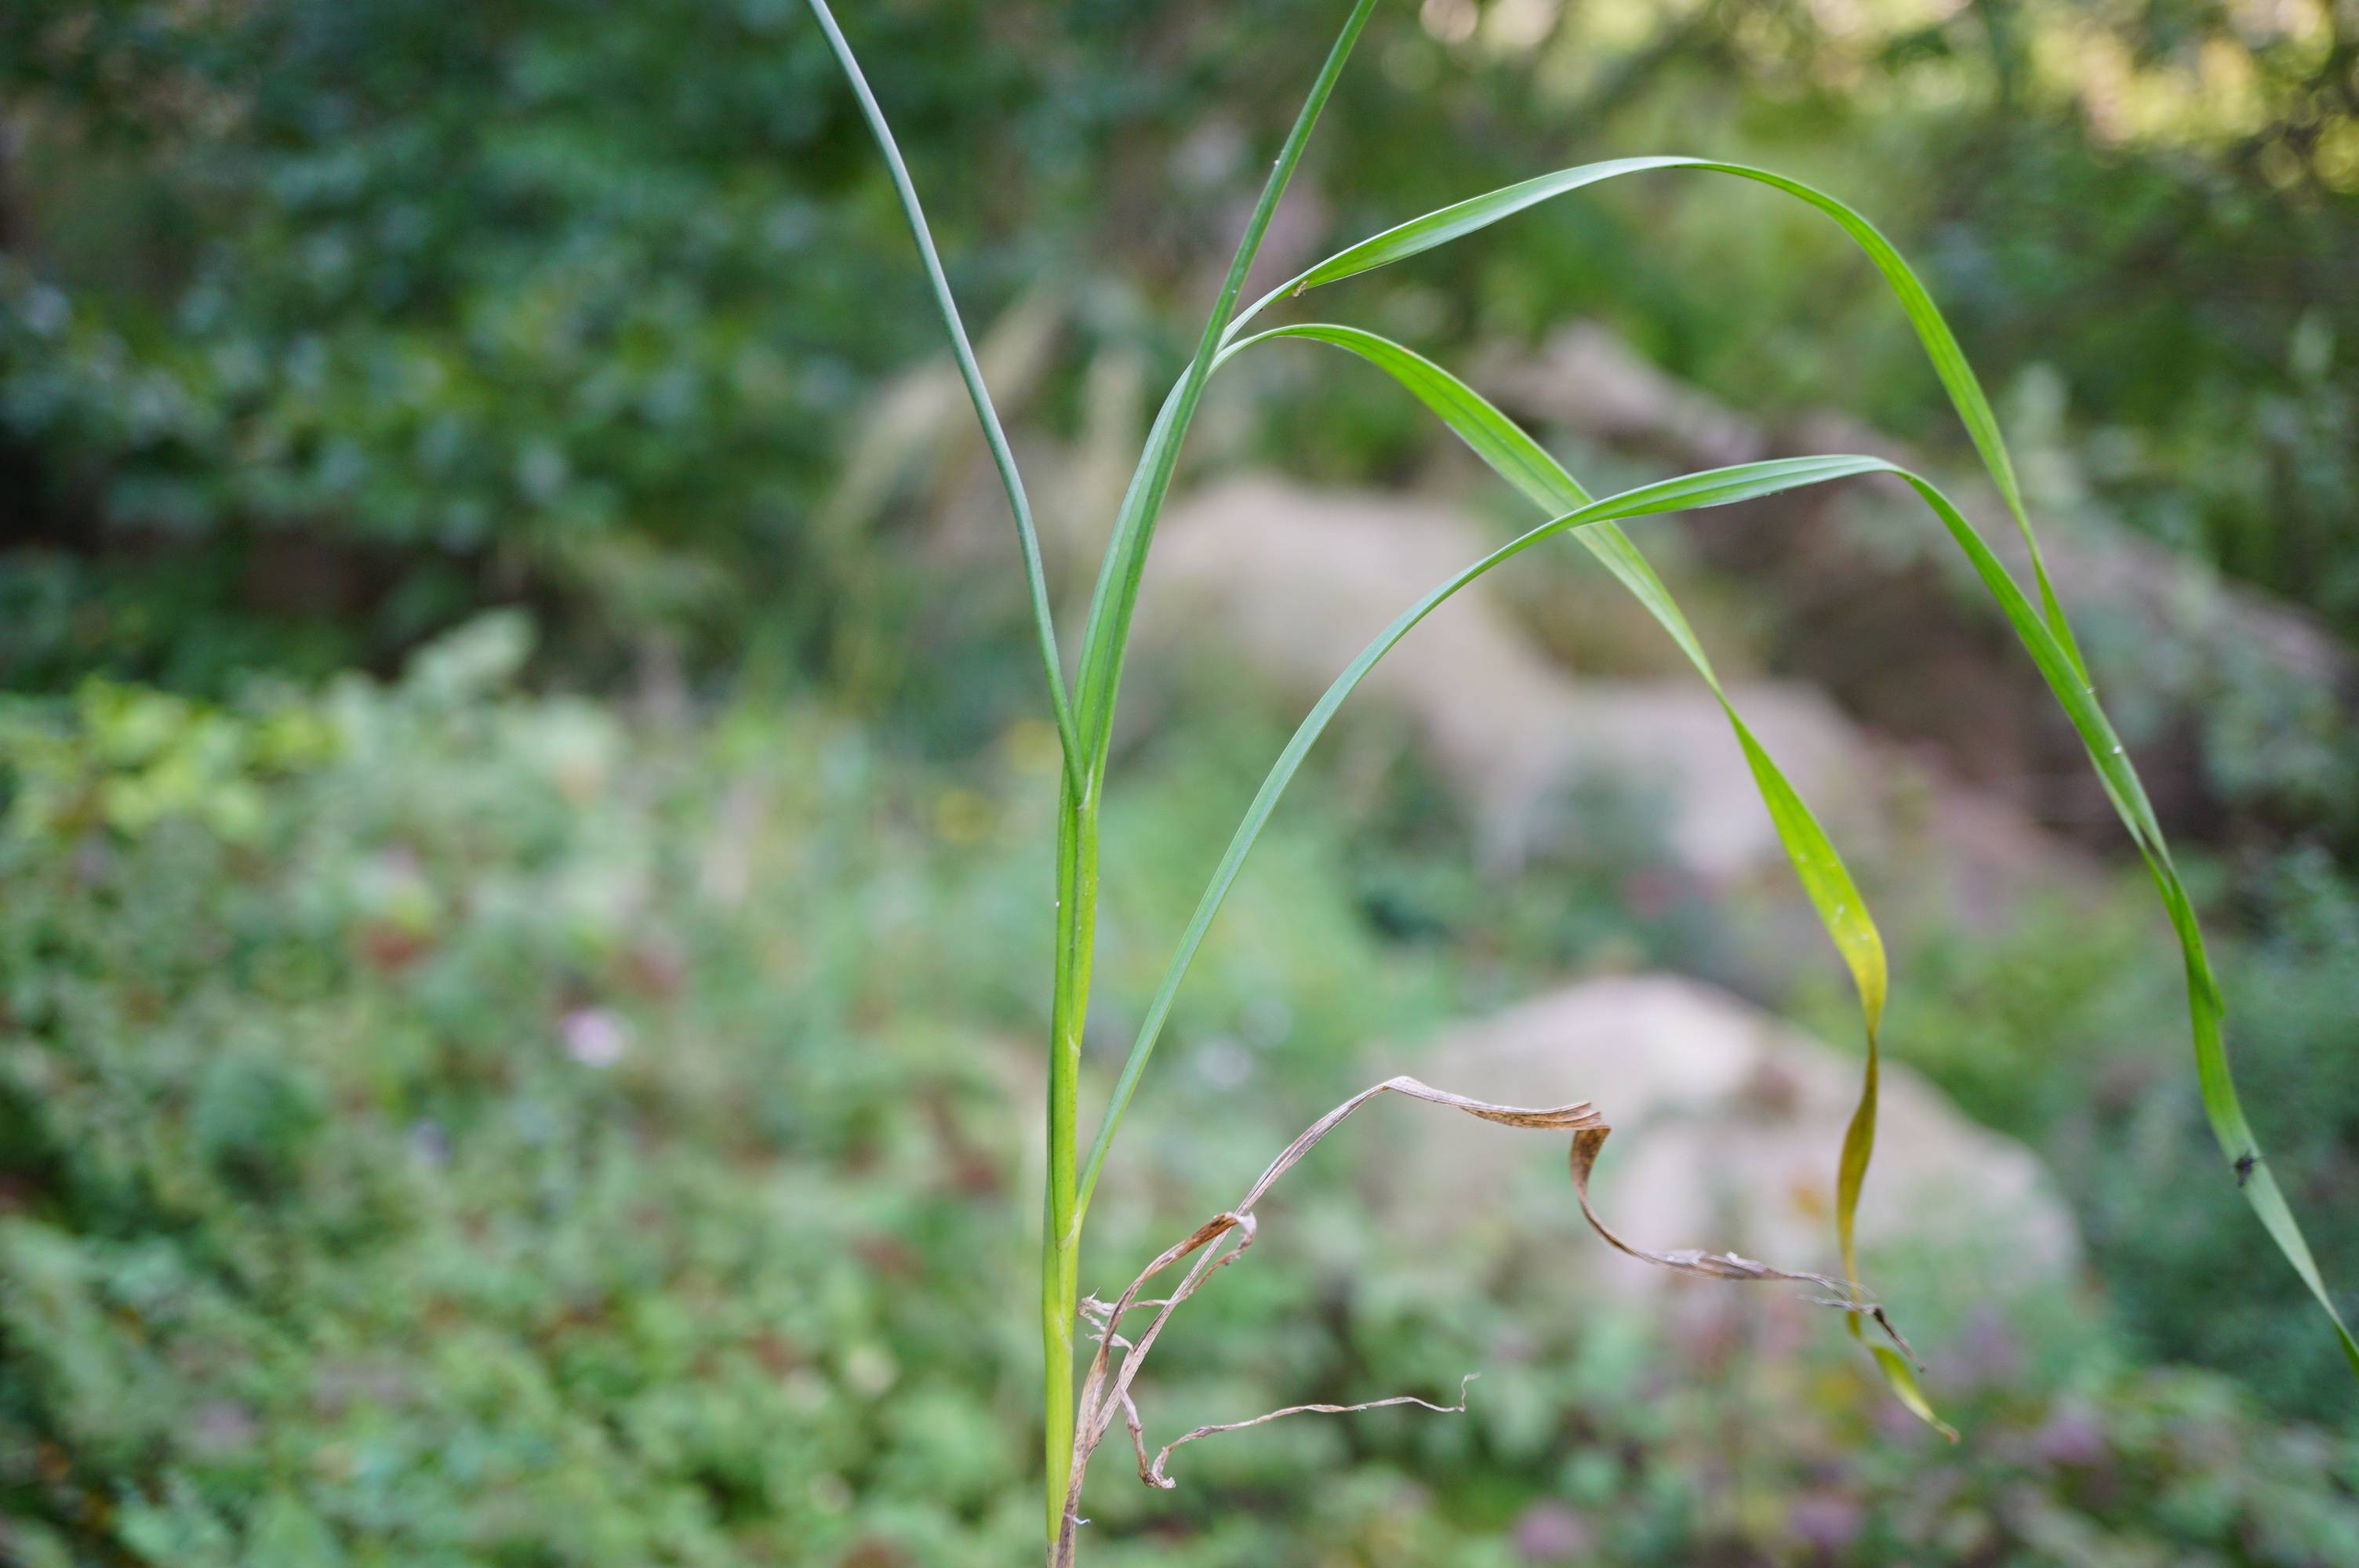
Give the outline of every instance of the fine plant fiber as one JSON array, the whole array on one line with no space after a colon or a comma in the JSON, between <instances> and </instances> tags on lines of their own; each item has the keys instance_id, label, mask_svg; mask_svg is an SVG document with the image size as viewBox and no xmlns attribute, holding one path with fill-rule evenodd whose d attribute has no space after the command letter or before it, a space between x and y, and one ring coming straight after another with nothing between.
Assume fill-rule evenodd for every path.
<instances>
[{"instance_id":1,"label":"fine plant fiber","mask_svg":"<svg viewBox=\"0 0 2359 1568\"><path fill-rule=\"evenodd\" d=\"M2213 1131L2247 1201L2327 1315L2355 1374L2359 1354L2241 1108L2228 1065L2222 1000L2190 900L2143 786L2101 705L2042 555L1995 414L1954 336L1917 275L1873 224L1837 199L1781 175L1735 163L1678 156L1615 159L1560 170L1440 209L1344 248L1239 311L1241 287L1321 111L1375 4L1355 0L1271 169L1189 365L1160 406L1115 517L1086 617L1073 684L1065 685L1030 512L910 182L882 114L823 0L809 0L883 152L1016 523L1038 637L1061 746L1042 1281L1046 1487L1051 1561L1070 1563L1082 1471L1118 1411L1131 1422L1145 1479L1162 1485L1161 1460L1147 1461L1128 1383L1175 1305L1251 1240L1253 1201L1332 1125L1375 1093L1397 1089L1496 1120L1564 1114L1486 1107L1397 1078L1340 1107L1288 1152L1241 1204L1155 1261L1114 1306L1089 1304L1100 1344L1077 1408L1071 1377L1082 1228L1091 1195L1189 968L1259 834L1318 737L1372 666L1435 607L1508 558L1562 533L1580 540L1665 629L1719 701L1797 876L1853 979L1867 1041L1862 1091L1838 1160L1836 1228L1844 1278L1841 1284L1702 1254L1646 1254L1611 1236L1588 1208L1582 1127L1571 1121L1515 1123L1575 1128L1574 1174L1585 1214L1614 1246L1658 1264L1731 1278L1808 1278L1833 1291L1857 1336L1874 1313L1856 1275L1855 1216L1875 1140L1880 1073L1879 1035L1889 978L1884 946L1863 896L1817 819L1729 698L1684 613L1620 522L1723 505L1840 480L1886 474L1911 487L1961 548L2064 710L2150 873L2182 952L2201 1095ZM1248 348L1297 338L1343 349L1392 375L1549 519L1458 573L1402 612L1342 674L1300 724L1257 791L1183 932L1110 1095L1086 1162L1078 1162L1078 1081L1094 943L1099 819L1125 654L1148 550L1190 427L1215 370ZM1672 168L1722 173L1770 187L1820 210L1852 236L1894 292L2022 537L2038 598L2027 593L1955 505L1931 481L1873 456L1793 457L1685 474L1596 500L1524 431L1451 373L1397 343L1353 327L1309 322L1242 334L1272 304L1451 243L1555 197L1624 175ZM1114 1332L1148 1277L1199 1251L1202 1254L1135 1346ZM1902 1403L1943 1432L1897 1337L1870 1348ZM1299 1406L1180 1440L1317 1409ZM1110 1385L1105 1368L1114 1349L1125 1354Z\"/></svg>"}]
</instances>

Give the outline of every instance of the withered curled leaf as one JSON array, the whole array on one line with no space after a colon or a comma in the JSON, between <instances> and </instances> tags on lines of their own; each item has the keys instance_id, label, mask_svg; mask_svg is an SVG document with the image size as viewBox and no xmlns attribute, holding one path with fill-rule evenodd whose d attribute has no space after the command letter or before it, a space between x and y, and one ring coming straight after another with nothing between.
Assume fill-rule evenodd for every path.
<instances>
[{"instance_id":1,"label":"withered curled leaf","mask_svg":"<svg viewBox=\"0 0 2359 1568\"><path fill-rule=\"evenodd\" d=\"M1080 1397L1062 1526L1050 1558L1051 1568L1070 1568L1074 1557L1080 1496L1087 1465L1120 1415L1132 1438L1142 1482L1167 1490L1175 1485L1164 1468L1173 1451L1186 1443L1298 1414L1341 1414L1408 1403L1441 1413L1463 1413L1471 1374L1461 1382L1457 1404L1442 1405L1408 1394L1346 1405L1308 1404L1286 1407L1244 1420L1199 1427L1171 1441L1150 1458L1133 1389L1147 1357L1176 1311L1216 1271L1239 1259L1258 1234L1255 1208L1270 1189L1334 1128L1369 1101L1388 1092L1447 1107L1485 1121L1527 1130L1571 1131L1570 1173L1586 1222L1609 1245L1633 1259L1681 1273L1729 1281L1780 1281L1810 1285L1822 1292L1813 1302L1873 1321L1913 1363L1913 1355L1881 1307L1854 1285L1821 1273L1784 1270L1734 1254L1686 1249L1658 1253L1633 1245L1610 1229L1596 1212L1588 1189L1594 1163L1611 1128L1590 1102L1537 1109L1493 1104L1440 1090L1408 1076L1394 1076L1352 1096L1313 1122L1273 1160L1234 1207L1215 1215L1148 1262L1113 1303L1091 1295L1082 1304L1082 1314L1097 1343ZM1150 1281L1190 1257L1195 1260L1168 1296L1146 1300L1141 1294ZM1134 1340L1118 1331L1126 1314L1152 1309L1155 1315Z\"/></svg>"}]
</instances>

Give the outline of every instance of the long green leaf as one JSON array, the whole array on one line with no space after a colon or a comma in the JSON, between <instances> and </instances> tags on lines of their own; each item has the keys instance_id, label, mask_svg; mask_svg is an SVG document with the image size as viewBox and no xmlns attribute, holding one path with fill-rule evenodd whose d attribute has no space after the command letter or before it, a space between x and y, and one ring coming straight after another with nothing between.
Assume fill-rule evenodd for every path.
<instances>
[{"instance_id":1,"label":"long green leaf","mask_svg":"<svg viewBox=\"0 0 2359 1568\"><path fill-rule=\"evenodd\" d=\"M1611 160L1558 171L1436 211L1339 252L1256 302L1230 323L1231 340L1271 301L1406 258L1473 232L1556 196L1623 175L1658 169L1692 168L1732 175L1784 191L1826 213L1862 247L1898 299L2013 518L2025 546L2039 598L2038 619L2073 687L2093 699L2089 672L2046 568L1997 420L1954 335L1913 270L1873 224L1842 201L1800 182L1749 166L1680 156ZM2215 1137L2263 1224L2327 1313L2355 1373L2359 1371L2359 1346L2340 1316L2273 1179L2266 1179L2235 1095L2223 1037L2222 1003L2197 921L2136 773L2093 751L2104 789L2148 861L2183 953L2200 1086ZM1865 1152L1847 1138L1843 1170L1864 1169ZM1872 1116L1854 1127L1872 1136Z\"/></svg>"},{"instance_id":2,"label":"long green leaf","mask_svg":"<svg viewBox=\"0 0 2359 1568\"><path fill-rule=\"evenodd\" d=\"M1555 197L1625 175L1663 169L1692 169L1721 173L1766 185L1802 200L1832 218L1864 252L1896 295L2018 528L2030 560L2049 629L2085 676L2086 669L2048 574L1995 413L1950 328L1915 272L1873 223L1833 196L1775 172L1736 163L1680 156L1656 156L1602 161L1552 172L1431 211L1339 252L1260 298L1230 323L1232 337L1274 300L1394 263L1472 233Z\"/></svg>"},{"instance_id":3,"label":"long green leaf","mask_svg":"<svg viewBox=\"0 0 2359 1568\"><path fill-rule=\"evenodd\" d=\"M918 250L957 366L1008 500L1017 532L1041 661L1068 778L1079 788L1083 758L1058 645L1037 531L1021 476L969 341L913 183L884 115L849 46L823 0L807 1L857 100L885 161Z\"/></svg>"},{"instance_id":4,"label":"long green leaf","mask_svg":"<svg viewBox=\"0 0 2359 1568\"><path fill-rule=\"evenodd\" d=\"M1647 610L1678 645L1718 700L1748 762L1789 859L1855 982L1873 1049L1888 986L1885 949L1864 901L1824 830L1731 702L1705 651L1661 578L1618 524L1604 523L1580 529L1575 535ZM1307 323L1273 329L1230 345L1222 362L1259 342L1299 338L1343 349L1384 370L1442 419L1483 460L1546 514L1554 515L1587 505L1593 498L1557 460L1515 422L1450 372L1396 342L1363 329L1327 323Z\"/></svg>"},{"instance_id":5,"label":"long green leaf","mask_svg":"<svg viewBox=\"0 0 2359 1568\"><path fill-rule=\"evenodd\" d=\"M1149 546L1186 435L1252 262L1319 117L1376 2L1356 0L1266 179L1188 370L1160 412L1120 508L1092 602L1081 658L1077 718L1092 746L1088 779L1091 800L1101 784L1130 627Z\"/></svg>"},{"instance_id":6,"label":"long green leaf","mask_svg":"<svg viewBox=\"0 0 2359 1568\"><path fill-rule=\"evenodd\" d=\"M2142 783L2069 645L2055 635L2005 568L1946 495L1922 477L1893 468L1933 509L1998 603L2077 731L2118 813L2142 852L2182 950L2201 1099L2222 1153L2238 1173L2239 1186L2265 1227L2326 1314L2354 1374L2359 1374L2359 1346L2323 1281L2305 1238L2263 1156L2234 1086L2226 1049L2223 1002L2197 918Z\"/></svg>"},{"instance_id":7,"label":"long green leaf","mask_svg":"<svg viewBox=\"0 0 2359 1568\"><path fill-rule=\"evenodd\" d=\"M1846 1277L1857 1285L1856 1214L1875 1136L1880 1072L1880 1024L1889 983L1886 953L1866 902L1815 816L1734 707L1694 632L1658 574L1618 524L1607 521L1576 530L1574 535L1656 619L1701 676L1723 711L1799 880L1853 979L1863 1015L1866 1052L1860 1098L1848 1125L1838 1164L1835 1213L1839 1248ZM1357 328L1326 323L1308 323L1273 329L1231 345L1222 362L1260 342L1294 339L1321 342L1348 351L1385 371L1441 418L1484 461L1542 511L1551 515L1585 506L1593 498L1560 464L1522 428L1450 372L1389 339ZM1880 1356L1877 1362L1904 1404L1947 1435L1955 1435L1934 1413L1902 1360Z\"/></svg>"},{"instance_id":8,"label":"long green leaf","mask_svg":"<svg viewBox=\"0 0 2359 1568\"><path fill-rule=\"evenodd\" d=\"M2068 716L2149 867L2184 954L2203 1103L2223 1152L2239 1166L2247 1200L2324 1311L2355 1373L2359 1373L2359 1348L2329 1292L2297 1222L2262 1157L2229 1073L2218 989L2190 900L2134 765L2071 653L1953 503L1931 482L1879 458L1838 456L1785 459L1682 476L1585 505L1530 531L1478 561L1404 611L1346 669L1306 718L1267 775L1224 853L1142 1022L1139 1038L1115 1087L1081 1183L1081 1201L1087 1206L1117 1125L1192 959L1267 818L1337 709L1378 660L1439 604L1504 561L1560 532L1593 530L1620 519L1724 504L1862 474L1888 473L1907 481L1932 509L1992 593ZM1855 1139L1847 1137L1844 1165L1854 1166ZM1872 1098L1860 1115L1873 1118Z\"/></svg>"},{"instance_id":9,"label":"long green leaf","mask_svg":"<svg viewBox=\"0 0 2359 1568\"><path fill-rule=\"evenodd\" d=\"M1724 504L1883 468L1880 459L1810 456L1682 476L1579 507L1511 541L1433 590L1392 622L1334 683L1302 723L1267 775L1218 866L1142 1019L1136 1040L1114 1087L1082 1178L1081 1201L1085 1208L1122 1118L1197 950L1270 813L1341 703L1381 657L1439 604L1501 563L1560 533L1641 515Z\"/></svg>"}]
</instances>

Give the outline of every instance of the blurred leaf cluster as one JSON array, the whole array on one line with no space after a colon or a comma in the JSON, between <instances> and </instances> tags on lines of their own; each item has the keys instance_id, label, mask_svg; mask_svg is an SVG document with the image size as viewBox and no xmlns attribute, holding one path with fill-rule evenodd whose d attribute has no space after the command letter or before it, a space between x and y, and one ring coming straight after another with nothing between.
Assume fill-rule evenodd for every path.
<instances>
[{"instance_id":1,"label":"blurred leaf cluster","mask_svg":"<svg viewBox=\"0 0 2359 1568\"><path fill-rule=\"evenodd\" d=\"M1037 1502L1021 1462L1029 1338L1004 1304L1028 1272L1037 999L1022 990L1048 846L1026 806L1054 762L1021 730L981 769L946 776L810 708L739 708L688 730L515 687L526 628L497 616L426 647L396 686L364 679L206 710L120 687L7 704L9 724L42 726L0 849L0 1552L25 1564L997 1563L1030 1548ZM1479 1368L1471 1414L1296 1422L1185 1451L1178 1494L1147 1493L1110 1465L1092 1491L1109 1563L2027 1562L2321 1564L2359 1552L2359 1446L2268 1421L2216 1376L2136 1369L2069 1303L2043 1321L1970 1321L1936 1359L1936 1388L1969 1438L1955 1451L1892 1416L1828 1337L1739 1296L1691 1292L1669 1314L1551 1314L1508 1281L1473 1292L1375 1229L1341 1149L1305 1168L1266 1245L1290 1259L1228 1272L1169 1343L1152 1418L1159 1427L1403 1386L1442 1390ZM1314 801L1280 836L1214 946L1138 1158L1109 1188L1110 1256L1140 1255L1214 1203L1353 1073L1364 1035L1438 1015L1460 999L1440 960L1371 926L1338 860L1343 813ZM223 816L201 790L133 815L22 810L56 776L104 779L192 728L225 730L260 815ZM1137 837L1117 932L1197 870L1198 844L1180 830ZM1224 772L1191 752L1147 767L1143 820L1172 819ZM2126 1233L2171 1244L2163 1191ZM1112 963L1146 965L1155 944L1116 941Z\"/></svg>"},{"instance_id":2,"label":"blurred leaf cluster","mask_svg":"<svg viewBox=\"0 0 2359 1568\"><path fill-rule=\"evenodd\" d=\"M11 826L21 834L71 838L101 828L137 834L172 816L191 816L228 840L249 841L261 832L264 806L257 781L317 762L332 743L331 733L311 711L288 704L256 717L232 715L183 697L92 676L78 688L68 718L28 708L0 715L0 742L15 773Z\"/></svg>"},{"instance_id":3,"label":"blurred leaf cluster","mask_svg":"<svg viewBox=\"0 0 2359 1568\"><path fill-rule=\"evenodd\" d=\"M729 651L780 606L822 648L840 562L810 536L849 421L894 368L931 349L931 322L880 176L805 19L786 0L580 7L533 0L451 15L406 0L280 0L234 6L48 0L0 18L0 82L10 103L0 187L0 463L26 497L0 576L10 677L62 685L94 668L223 692L236 667L383 662L484 601L528 599L590 667L651 625ZM1840 189L1896 229L1997 382L2038 366L2060 378L2106 503L2149 531L2359 626L2359 562L2349 546L2359 311L2347 261L2359 239L2359 93L2348 5L2140 0L2094 10L2058 0L1706 0L1666 8L1605 0L1430 0L1386 16L1308 172L1301 223L1354 232L1542 168L1645 147L1760 158ZM1324 36L1321 0L1224 7L928 1L875 7L862 39L978 317L1042 283L1081 300L1079 332L1175 362L1175 328L1238 213L1278 98ZM1361 287L1354 309L1431 349L1529 342L1574 312L1607 316L1671 369L1758 410L1842 402L1908 434L1946 427L1902 327L1857 284L1840 236L1761 202L1663 189L1564 204L1484 241L1467 287L1437 291L1417 267ZM1276 428L1272 453L1310 470L1386 473L1431 439L1410 414L1342 392ZM1043 418L1079 418L1088 355L1071 355Z\"/></svg>"},{"instance_id":4,"label":"blurred leaf cluster","mask_svg":"<svg viewBox=\"0 0 2359 1568\"><path fill-rule=\"evenodd\" d=\"M1000 576L945 589L941 486L889 475L849 538L827 530L854 431L937 333L874 154L795 3L32 0L0 13L0 1557L29 1564L985 1564L1032 1549L1029 1289L1053 752ZM2048 1160L2084 1227L2100 1301L1936 1326L1931 1386L1968 1442L1934 1452L1818 1340L1745 1306L1572 1315L1505 1279L1472 1292L1366 1220L1344 1141L1288 1184L1284 1265L1225 1273L1159 1355L1158 1431L1298 1402L1475 1384L1470 1414L1292 1422L1181 1451L1178 1494L1146 1494L1110 1461L1090 1492L1107 1563L1988 1563L2316 1564L2359 1561L2359 1463L2332 1360L2225 1186L2183 1076L2183 1022L2145 918L2078 907L1916 947L1893 1009L1891 1049ZM2359 26L2348 0L1401 0L1372 29L1272 243L1301 249L1584 157L1668 149L1771 163L1855 200L1917 256L2034 456L2040 513L2107 514L2359 633ZM1104 1206L1108 1257L1143 1256L1220 1203L1310 1116L1364 1082L1365 1052L1574 973L1655 965L1762 987L1711 891L1666 871L1645 792L1566 800L1569 832L1509 885L1471 864L1443 788L1377 744L1316 764L1213 934ZM1336 8L1326 0L891 0L860 8L859 40L978 326L1021 300L1059 302L1019 439L1130 438L1110 389L1168 373ZM1338 308L1470 366L1592 315L1764 427L1838 405L1927 446L1952 439L1913 341L1832 229L1757 200L1662 184L1549 205L1453 258L1356 280ZM2330 1217L2359 1180L2359 912L2334 693L2227 668L2190 672L2216 795L2293 803L2213 833L2204 897L2245 929L2223 946L2240 1066L2296 1202ZM1103 1067L1274 738L1235 715L1194 735L1140 734L1112 824L1093 1063ZM1450 460L1413 407L1321 365L1223 386L1263 406L1202 446L1319 480L1399 481ZM2349 1227L2320 1237L2332 1278L2359 1276ZM2159 670L2183 650L2107 647Z\"/></svg>"}]
</instances>

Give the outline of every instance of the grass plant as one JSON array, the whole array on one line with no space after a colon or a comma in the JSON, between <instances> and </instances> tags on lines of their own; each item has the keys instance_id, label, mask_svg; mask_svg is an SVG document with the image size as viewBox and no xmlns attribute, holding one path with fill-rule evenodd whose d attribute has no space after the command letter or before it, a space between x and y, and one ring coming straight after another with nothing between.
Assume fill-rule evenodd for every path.
<instances>
[{"instance_id":1,"label":"grass plant","mask_svg":"<svg viewBox=\"0 0 2359 1568\"><path fill-rule=\"evenodd\" d=\"M2359 1354L2240 1106L2229 1065L2223 1000L2192 903L2138 775L2102 705L2040 551L1997 420L1956 339L1917 275L1870 222L1833 197L1774 172L1683 156L1621 158L1556 171L1437 210L1345 248L1240 309L1243 283L1322 111L1376 4L1354 0L1263 186L1189 364L1160 406L1112 528L1069 681L1026 491L970 347L916 192L884 115L824 0L808 0L882 150L1014 516L1051 714L1060 743L1041 1291L1046 1527L1051 1563L1073 1561L1079 1476L1114 1406L1088 1400L1078 1443L1073 1369L1083 1227L1093 1193L1195 954L1255 843L1313 744L1362 679L1418 622L1453 594L1528 548L1561 537L1580 543L1649 611L1717 697L1796 874L1854 984L1867 1050L1860 1097L1837 1158L1836 1231L1850 1299L1872 1303L1858 1281L1854 1224L1876 1133L1880 1028L1889 982L1885 947L1864 899L1818 819L1732 702L1678 604L1622 523L1879 474L1908 487L1965 556L2055 696L2147 869L2180 948L2201 1097L2229 1175L2323 1311L2355 1375ZM1181 935L1085 1152L1079 1137L1082 1042L1092 987L1103 805L1127 639L1154 533L1192 421L1216 372L1243 353L1297 341L1340 348L1395 379L1533 505L1545 520L1445 581L1402 612L1333 682L1268 771ZM1892 290L2020 535L2031 579L2027 589L1933 481L1869 456L1791 457L1683 474L1597 499L1527 434L1458 378L1405 346L1356 327L1308 321L1246 330L1268 310L1312 290L1457 241L1540 203L1612 178L1678 171L1709 172L1762 184L1818 209L1853 238ZM1115 1309L1096 1308L1095 1390L1114 1350L1123 1352L1113 1375L1126 1417L1128 1379L1170 1306L1134 1347L1114 1333L1137 1284ZM1249 1200L1149 1267L1147 1273L1201 1250L1179 1300L1212 1268L1236 1256L1211 1245L1234 1231L1250 1238ZM1941 1425L1897 1344L1869 1346L1896 1396L1924 1421ZM1511 1112L1487 1119L1560 1116L1515 1125L1590 1126L1558 1112ZM1149 1465L1141 1444L1141 1475L1161 1484L1161 1458ZM1848 1316L1863 1341L1864 1311Z\"/></svg>"}]
</instances>

